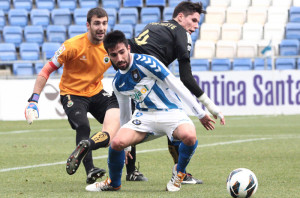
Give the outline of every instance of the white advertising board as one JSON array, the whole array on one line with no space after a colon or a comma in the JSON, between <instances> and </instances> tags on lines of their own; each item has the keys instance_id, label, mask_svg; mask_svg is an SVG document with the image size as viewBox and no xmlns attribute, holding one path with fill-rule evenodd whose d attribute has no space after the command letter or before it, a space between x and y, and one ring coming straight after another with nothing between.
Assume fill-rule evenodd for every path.
<instances>
[{"instance_id":1,"label":"white advertising board","mask_svg":"<svg viewBox=\"0 0 300 198\"><path fill-rule=\"evenodd\" d=\"M277 71L239 71L217 72L195 72L194 77L200 86L221 109L224 115L263 115L286 114L300 114L300 70L285 70ZM35 80L36 79L20 80L0 80L0 120L25 120L24 113L28 98L31 96ZM59 87L59 79L49 79L40 97L39 103L40 119L65 119L66 116L60 102ZM111 83L113 78L104 78L103 83L106 91L111 92L112 90Z\"/></svg>"}]
</instances>

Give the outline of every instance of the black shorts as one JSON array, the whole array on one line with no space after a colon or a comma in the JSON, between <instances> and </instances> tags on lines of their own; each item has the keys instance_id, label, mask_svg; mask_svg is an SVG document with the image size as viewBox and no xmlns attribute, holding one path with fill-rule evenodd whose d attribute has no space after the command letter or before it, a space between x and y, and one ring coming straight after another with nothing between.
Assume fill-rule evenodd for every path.
<instances>
[{"instance_id":1,"label":"black shorts","mask_svg":"<svg viewBox=\"0 0 300 198\"><path fill-rule=\"evenodd\" d=\"M73 129L78 127L75 127L83 122L87 122L88 121L87 117L87 113L90 112L96 120L97 119L102 125L104 120L105 114L108 109L115 108L119 108L118 102L116 97L115 94L111 95L104 90L101 90L99 93L91 97L78 96L74 95L61 95L61 102L66 113L68 117L70 123Z\"/></svg>"}]
</instances>

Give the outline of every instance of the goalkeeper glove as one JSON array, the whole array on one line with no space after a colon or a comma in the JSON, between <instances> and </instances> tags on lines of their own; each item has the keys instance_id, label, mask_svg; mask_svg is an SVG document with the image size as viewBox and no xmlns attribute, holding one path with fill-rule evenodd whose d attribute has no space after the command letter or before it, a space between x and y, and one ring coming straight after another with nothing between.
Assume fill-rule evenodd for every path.
<instances>
[{"instance_id":1,"label":"goalkeeper glove","mask_svg":"<svg viewBox=\"0 0 300 198\"><path fill-rule=\"evenodd\" d=\"M29 103L28 104L25 109L25 117L28 123L28 124L32 124L34 119L38 119L39 117L39 111L37 103L38 103L39 98L39 94L33 93L31 97L28 100Z\"/></svg>"}]
</instances>

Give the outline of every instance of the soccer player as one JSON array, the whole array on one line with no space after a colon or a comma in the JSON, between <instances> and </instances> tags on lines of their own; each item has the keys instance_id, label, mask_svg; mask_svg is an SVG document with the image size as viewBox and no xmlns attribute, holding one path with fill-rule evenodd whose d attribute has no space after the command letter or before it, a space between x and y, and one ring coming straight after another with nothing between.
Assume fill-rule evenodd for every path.
<instances>
[{"instance_id":1,"label":"soccer player","mask_svg":"<svg viewBox=\"0 0 300 198\"><path fill-rule=\"evenodd\" d=\"M112 65L103 45L103 40L106 33L108 22L108 16L105 10L99 7L89 10L87 17L87 26L88 32L74 37L65 41L55 53L51 60L46 63L37 77L32 95L28 101L29 103L25 110L25 117L30 125L39 115L38 104L40 94L44 87L51 73L63 66L63 72L59 85L62 104L72 129L76 130L76 145L79 145L70 156L67 163L66 170L71 175L75 173L82 159L85 155L83 162L87 176L86 183L93 183L105 174L106 170L95 167L93 163L92 154L93 147L107 147L115 134L119 128L119 108L117 100L104 90L102 82L104 72ZM102 132L97 133L90 138L94 141L86 141L90 136L90 125L87 115L88 111L92 114L98 122L103 124Z\"/></svg>"},{"instance_id":2,"label":"soccer player","mask_svg":"<svg viewBox=\"0 0 300 198\"><path fill-rule=\"evenodd\" d=\"M204 127L208 130L213 130L215 121L210 118L197 102L185 86L157 59L151 56L142 54L131 54L127 39L121 31L114 31L107 34L104 39L104 46L110 58L112 63L118 70L113 81L113 89L118 99L120 110L120 122L121 128L113 139L109 149L108 163L110 180L109 178L102 182L96 182L86 187L86 191L113 191L121 189L121 177L125 159L125 155L124 148L152 139L155 136L167 135L170 140L176 139L182 141L179 147L179 156L178 163L174 165L172 172L172 177L167 186L167 191L180 191L182 181L186 174L185 170L197 146L196 128L190 118L185 114L181 100L185 102L198 118ZM132 117L130 97L134 101L136 109Z\"/></svg>"},{"instance_id":3,"label":"soccer player","mask_svg":"<svg viewBox=\"0 0 300 198\"><path fill-rule=\"evenodd\" d=\"M185 1L183 1L175 7L173 14L173 18L174 19L158 23L149 23L137 37L129 40L129 44L131 47L131 52L133 53L148 54L153 56L160 60L165 66L169 66L176 58L179 63L179 72L180 78L184 85L189 89L208 110L215 118L220 118L220 122L223 126L225 124L225 120L220 110L208 97L197 84L192 74L190 62L190 52L192 43L191 34L197 29L199 29L200 13L207 13L204 11L201 3L196 3ZM126 166L127 170L127 175L126 180L138 179L143 180L143 175L138 175L130 174L130 172L134 171L135 165L135 147L133 147L131 153L133 159L129 158ZM168 145L169 151L173 158L175 165L178 161L179 147L180 141L175 141L173 142L168 139ZM185 184L201 184L202 180L197 179L189 174L187 174L183 182Z\"/></svg>"}]
</instances>

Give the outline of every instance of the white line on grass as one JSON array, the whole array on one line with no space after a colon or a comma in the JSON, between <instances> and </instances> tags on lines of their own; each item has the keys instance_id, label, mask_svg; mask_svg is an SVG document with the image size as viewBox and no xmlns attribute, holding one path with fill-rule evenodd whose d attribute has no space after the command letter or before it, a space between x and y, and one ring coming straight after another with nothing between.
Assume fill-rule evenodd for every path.
<instances>
[{"instance_id":1,"label":"white line on grass","mask_svg":"<svg viewBox=\"0 0 300 198\"><path fill-rule=\"evenodd\" d=\"M202 148L205 147L209 147L221 145L235 144L240 143L257 141L261 141L274 139L276 138L252 138L254 139L249 139L239 140L224 142L215 142L217 143L199 145L197 146ZM67 162L65 161L61 162L59 162L43 164L34 165L21 167L8 168L4 169L0 169L0 172L7 172L17 170L35 168L49 166L64 164ZM166 148L157 148L159 149L154 149L137 151L137 153L146 153L160 151L164 151L168 149ZM109 157L106 155L101 155L103 156L94 157L94 159L101 159ZM279 138L282 139L284 138Z\"/></svg>"}]
</instances>

